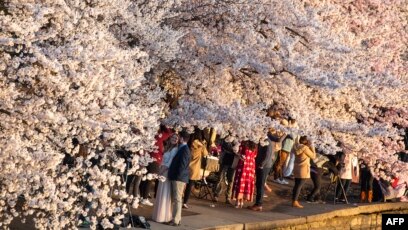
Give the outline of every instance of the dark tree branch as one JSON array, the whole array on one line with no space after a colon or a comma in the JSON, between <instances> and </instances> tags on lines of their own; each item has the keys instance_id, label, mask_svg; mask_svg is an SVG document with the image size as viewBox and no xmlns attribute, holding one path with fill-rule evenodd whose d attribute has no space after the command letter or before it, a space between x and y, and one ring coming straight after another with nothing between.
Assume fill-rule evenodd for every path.
<instances>
[{"instance_id":1,"label":"dark tree branch","mask_svg":"<svg viewBox=\"0 0 408 230\"><path fill-rule=\"evenodd\" d=\"M9 116L11 116L11 112L8 111L0 108L0 113L3 113Z\"/></svg>"},{"instance_id":2,"label":"dark tree branch","mask_svg":"<svg viewBox=\"0 0 408 230\"><path fill-rule=\"evenodd\" d=\"M308 43L309 42L307 38L303 35L302 35L296 31L288 27L285 27L285 29L286 29L295 35L300 37L306 41Z\"/></svg>"}]
</instances>

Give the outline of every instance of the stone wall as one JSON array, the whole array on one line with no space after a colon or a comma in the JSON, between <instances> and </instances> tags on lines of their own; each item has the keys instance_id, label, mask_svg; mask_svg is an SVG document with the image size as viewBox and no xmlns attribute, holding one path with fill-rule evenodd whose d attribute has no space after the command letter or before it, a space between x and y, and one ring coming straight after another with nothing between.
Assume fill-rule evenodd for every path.
<instances>
[{"instance_id":1,"label":"stone wall","mask_svg":"<svg viewBox=\"0 0 408 230\"><path fill-rule=\"evenodd\" d=\"M293 230L316 229L322 230L329 229L381 229L382 215L383 213L408 214L408 203L381 203L379 204L368 205L338 210L321 214L297 218L291 219L272 221L268 222L246 223L244 224L243 229L248 230L273 229L284 230Z\"/></svg>"}]
</instances>

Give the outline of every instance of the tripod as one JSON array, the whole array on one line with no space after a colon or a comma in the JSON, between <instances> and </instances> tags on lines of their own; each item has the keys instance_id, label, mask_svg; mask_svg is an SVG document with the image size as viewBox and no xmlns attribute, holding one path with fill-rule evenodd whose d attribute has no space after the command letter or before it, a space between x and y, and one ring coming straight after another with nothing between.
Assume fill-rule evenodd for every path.
<instances>
[{"instance_id":1,"label":"tripod","mask_svg":"<svg viewBox=\"0 0 408 230\"><path fill-rule=\"evenodd\" d=\"M337 184L339 183L345 199L347 205L348 204L349 204L346 193L344 187L344 186L339 176L337 176L331 173L331 182L328 187L326 191L325 198L324 200L326 200L328 192L329 191L333 188L331 187L334 186L334 194L333 203L336 204L336 198L337 188Z\"/></svg>"}]
</instances>

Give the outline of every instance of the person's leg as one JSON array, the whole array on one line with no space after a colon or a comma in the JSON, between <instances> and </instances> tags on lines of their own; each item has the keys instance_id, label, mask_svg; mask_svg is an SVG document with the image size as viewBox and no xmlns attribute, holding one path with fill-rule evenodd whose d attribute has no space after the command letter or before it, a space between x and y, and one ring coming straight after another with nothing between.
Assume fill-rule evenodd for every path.
<instances>
[{"instance_id":1,"label":"person's leg","mask_svg":"<svg viewBox=\"0 0 408 230\"><path fill-rule=\"evenodd\" d=\"M310 173L311 179L313 183L313 189L309 195L308 194L307 201L313 202L314 200L315 202L315 195L317 194L318 190L318 182L317 180L318 176L316 171L314 171Z\"/></svg>"},{"instance_id":2,"label":"person's leg","mask_svg":"<svg viewBox=\"0 0 408 230\"><path fill-rule=\"evenodd\" d=\"M148 199L149 194L152 192L156 182L156 180L146 180L144 185L142 188L142 195L143 199ZM147 169L149 174L150 173L153 174L157 174L159 171L159 166L157 162L152 162L148 165Z\"/></svg>"},{"instance_id":3,"label":"person's leg","mask_svg":"<svg viewBox=\"0 0 408 230\"><path fill-rule=\"evenodd\" d=\"M221 165L220 170L218 173L219 176L218 181L215 187L214 188L214 195L217 200L218 198L222 192L225 185L226 180L226 176L228 168L229 167L225 165Z\"/></svg>"},{"instance_id":4,"label":"person's leg","mask_svg":"<svg viewBox=\"0 0 408 230\"><path fill-rule=\"evenodd\" d=\"M171 191L171 195L172 211L172 221L170 222L174 222L174 218L176 215L178 210L177 209L178 205L177 200L177 185L176 181L170 181Z\"/></svg>"},{"instance_id":5,"label":"person's leg","mask_svg":"<svg viewBox=\"0 0 408 230\"><path fill-rule=\"evenodd\" d=\"M173 199L173 221L175 224L179 224L181 220L182 204L182 197L184 188L186 184L182 182L178 181L172 181L172 187L173 195L172 193Z\"/></svg>"},{"instance_id":6,"label":"person's leg","mask_svg":"<svg viewBox=\"0 0 408 230\"><path fill-rule=\"evenodd\" d=\"M322 184L322 181L323 169L319 168L318 167L317 171L316 186L315 184L316 188L316 191L314 195L314 199L318 201L321 201L321 197L320 192Z\"/></svg>"},{"instance_id":7,"label":"person's leg","mask_svg":"<svg viewBox=\"0 0 408 230\"><path fill-rule=\"evenodd\" d=\"M134 181L135 175L125 175L126 184L125 188L127 193L130 193L130 190L132 182Z\"/></svg>"},{"instance_id":8,"label":"person's leg","mask_svg":"<svg viewBox=\"0 0 408 230\"><path fill-rule=\"evenodd\" d=\"M156 198L157 193L158 189L159 181L157 178L154 182L154 198Z\"/></svg>"},{"instance_id":9,"label":"person's leg","mask_svg":"<svg viewBox=\"0 0 408 230\"><path fill-rule=\"evenodd\" d=\"M343 195L347 195L347 193L350 187L351 183L352 180L350 179L346 179L343 184L344 184L344 189L346 194Z\"/></svg>"},{"instance_id":10,"label":"person's leg","mask_svg":"<svg viewBox=\"0 0 408 230\"><path fill-rule=\"evenodd\" d=\"M361 187L360 192L360 202L365 202L367 195L367 171L366 169L362 169L361 171L360 182Z\"/></svg>"},{"instance_id":11,"label":"person's leg","mask_svg":"<svg viewBox=\"0 0 408 230\"><path fill-rule=\"evenodd\" d=\"M346 196L351 183L351 180L349 179L341 179L340 181L342 184L344 189L344 193L343 190L340 184L339 183L337 187L336 190L337 188L336 194L339 194L335 197L339 198L340 194L342 197L342 199L346 199Z\"/></svg>"},{"instance_id":12,"label":"person's leg","mask_svg":"<svg viewBox=\"0 0 408 230\"><path fill-rule=\"evenodd\" d=\"M184 193L184 197L183 204L187 204L191 193L192 188L195 184L195 181L193 180L189 180L189 182L186 186L185 192Z\"/></svg>"},{"instance_id":13,"label":"person's leg","mask_svg":"<svg viewBox=\"0 0 408 230\"><path fill-rule=\"evenodd\" d=\"M271 192L272 190L267 184L267 179L271 170L271 168L264 168L263 173L264 191L267 190L265 191Z\"/></svg>"},{"instance_id":14,"label":"person's leg","mask_svg":"<svg viewBox=\"0 0 408 230\"><path fill-rule=\"evenodd\" d=\"M337 178L336 193L336 198L339 199L341 194L343 193L342 188L340 184L341 182L343 185L343 179Z\"/></svg>"},{"instance_id":15,"label":"person's leg","mask_svg":"<svg viewBox=\"0 0 408 230\"><path fill-rule=\"evenodd\" d=\"M303 185L306 181L305 179L295 178L295 185L292 192L292 207L301 208L303 208L303 206L299 204L298 200L299 198L300 193Z\"/></svg>"},{"instance_id":16,"label":"person's leg","mask_svg":"<svg viewBox=\"0 0 408 230\"><path fill-rule=\"evenodd\" d=\"M257 168L256 171L256 197L255 206L262 206L262 200L264 193L264 170L259 168Z\"/></svg>"},{"instance_id":17,"label":"person's leg","mask_svg":"<svg viewBox=\"0 0 408 230\"><path fill-rule=\"evenodd\" d=\"M374 178L371 173L371 172L368 173L367 184L367 189L368 191L367 200L370 204L371 203L373 198L373 184Z\"/></svg>"},{"instance_id":18,"label":"person's leg","mask_svg":"<svg viewBox=\"0 0 408 230\"><path fill-rule=\"evenodd\" d=\"M283 176L282 168L284 163L283 159L284 157L284 152L281 150L280 149L279 154L278 163L276 172L277 176L276 174L276 179L277 179L281 180Z\"/></svg>"},{"instance_id":19,"label":"person's leg","mask_svg":"<svg viewBox=\"0 0 408 230\"><path fill-rule=\"evenodd\" d=\"M140 197L140 185L142 180L142 176L135 176L133 186L133 196L136 197Z\"/></svg>"},{"instance_id":20,"label":"person's leg","mask_svg":"<svg viewBox=\"0 0 408 230\"><path fill-rule=\"evenodd\" d=\"M288 157L288 153L285 151L281 150L280 153L280 160L279 175L278 175L280 180L282 181L284 179L283 176L283 169L285 165L287 157Z\"/></svg>"},{"instance_id":21,"label":"person's leg","mask_svg":"<svg viewBox=\"0 0 408 230\"><path fill-rule=\"evenodd\" d=\"M228 167L226 176L227 184L226 193L225 191L226 200L227 202L231 200L232 198L232 193L233 185L235 174L235 169L230 167Z\"/></svg>"},{"instance_id":22,"label":"person's leg","mask_svg":"<svg viewBox=\"0 0 408 230\"><path fill-rule=\"evenodd\" d=\"M295 185L293 189L292 200L294 201L298 201L299 196L302 188L304 184L306 181L305 179L297 178L295 178Z\"/></svg>"},{"instance_id":23,"label":"person's leg","mask_svg":"<svg viewBox=\"0 0 408 230\"><path fill-rule=\"evenodd\" d=\"M142 180L139 187L140 189L140 194L141 198L147 197L148 195L146 193L146 187L148 183L148 182L147 178L146 180Z\"/></svg>"},{"instance_id":24,"label":"person's leg","mask_svg":"<svg viewBox=\"0 0 408 230\"><path fill-rule=\"evenodd\" d=\"M279 177L279 172L280 156L280 152L281 152L280 150L277 154L277 158L273 166L273 170L274 178L275 182Z\"/></svg>"},{"instance_id":25,"label":"person's leg","mask_svg":"<svg viewBox=\"0 0 408 230\"><path fill-rule=\"evenodd\" d=\"M292 152L287 156L289 156L287 161L288 161L287 167L284 171L283 173L284 175L282 176L286 177L290 177L291 176L293 171L294 165L295 156L293 152Z\"/></svg>"},{"instance_id":26,"label":"person's leg","mask_svg":"<svg viewBox=\"0 0 408 230\"><path fill-rule=\"evenodd\" d=\"M367 189L368 191L373 190L373 186L374 178L372 174L371 173L371 172L368 173L367 184Z\"/></svg>"}]
</instances>

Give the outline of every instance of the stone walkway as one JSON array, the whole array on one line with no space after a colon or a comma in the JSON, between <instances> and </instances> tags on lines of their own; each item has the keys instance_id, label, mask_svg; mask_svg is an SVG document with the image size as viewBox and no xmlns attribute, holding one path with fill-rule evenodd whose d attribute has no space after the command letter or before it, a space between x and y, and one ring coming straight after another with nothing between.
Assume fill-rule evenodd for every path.
<instances>
[{"instance_id":1,"label":"stone walkway","mask_svg":"<svg viewBox=\"0 0 408 230\"><path fill-rule=\"evenodd\" d=\"M177 228L150 221L151 229L169 230L174 229L183 229L187 230L194 229L271 229L275 227L298 224L302 224L309 222L321 221L336 217L344 217L344 216L364 214L375 212L380 212L404 209L408 212L408 203L376 203L357 206L356 204L312 204L304 203L305 209L297 209L293 208L287 203L282 203L277 205L272 209L268 209L262 212L256 212L246 209L238 209L222 204L218 204L214 207L211 207L208 202L197 200L192 201L188 210L191 213L182 217L181 226Z\"/></svg>"},{"instance_id":2,"label":"stone walkway","mask_svg":"<svg viewBox=\"0 0 408 230\"><path fill-rule=\"evenodd\" d=\"M379 202L368 205L355 203L358 199L357 195L359 186L353 185L349 196L350 204L334 204L330 202L326 204L309 204L303 201L300 202L306 208L302 209L292 208L290 200L291 191L293 187L293 180L289 180L290 185L282 185L271 183L272 193L267 193L268 197L264 199L263 212L255 212L245 208L241 209L236 209L231 205L226 205L224 201L216 203L207 200L197 199L192 196L189 203L190 209L183 210L181 226L177 227L172 227L149 220L151 216L153 208L141 206L137 209L131 211L135 214L144 216L148 219L152 230L193 229L240 229L266 229L283 228L295 225L303 225L303 228L297 227L295 229L308 229L312 222L320 222L338 217L357 215L368 217L370 213L388 212L396 210L402 210L408 214L408 203L383 203ZM10 227L10 229L17 230L25 230L34 229L33 222L29 221L23 224L16 219ZM328 229L314 223L315 229ZM337 229L351 229L340 225L339 228L335 225ZM310 189L311 185L309 182L304 190ZM327 201L333 200L329 194ZM251 203L246 203L245 206L251 205ZM371 221L376 221L374 216ZM347 218L345 224L349 224ZM363 222L368 220L357 220Z\"/></svg>"},{"instance_id":3,"label":"stone walkway","mask_svg":"<svg viewBox=\"0 0 408 230\"><path fill-rule=\"evenodd\" d=\"M181 226L174 227L150 221L151 229L169 230L174 229L183 229L187 230L192 229L268 229L289 224L303 224L309 221L318 221L338 216L357 215L361 213L374 212L379 212L402 208L408 211L408 203L383 203L379 202L371 204L361 204L355 203L358 198L350 196L350 204L333 204L332 202L325 204L310 204L305 202L301 202L305 209L297 209L291 207L290 197L293 181L288 185L284 185L270 184L273 190L264 201L263 212L257 212L245 208L237 209L231 205L227 205L223 202L214 203L208 200L196 199L191 199L188 210L183 210ZM134 211L136 214L143 215L147 218L151 217L152 207L140 207ZM250 205L249 202L246 206Z\"/></svg>"}]
</instances>

